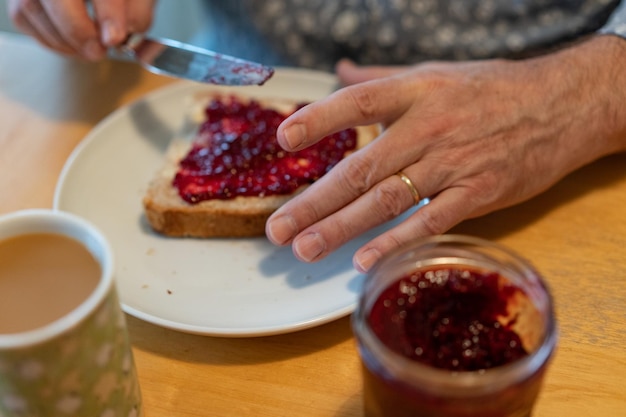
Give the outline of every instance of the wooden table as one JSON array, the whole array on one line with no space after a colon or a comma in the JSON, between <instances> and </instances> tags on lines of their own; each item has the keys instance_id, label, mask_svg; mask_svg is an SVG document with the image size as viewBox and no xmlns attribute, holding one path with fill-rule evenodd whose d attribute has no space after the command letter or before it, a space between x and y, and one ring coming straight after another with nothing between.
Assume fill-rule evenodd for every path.
<instances>
[{"instance_id":1,"label":"wooden table","mask_svg":"<svg viewBox=\"0 0 626 417\"><path fill-rule=\"evenodd\" d=\"M560 325L560 344L536 408L535 417L626 416L626 154L603 159L572 174L543 195L521 205L462 224L454 231L485 237L508 245L532 261L548 280L556 300ZM362 417L360 370L348 317L313 329L278 336L236 339L208 337L181 333L152 325L129 316L128 322L145 403L145 417L230 416ZM0 214L26 208L51 207L55 183L68 154L97 123L115 109L173 80L149 74L133 64L106 62L95 64L66 59L45 51L27 38L0 34Z\"/></svg>"}]
</instances>

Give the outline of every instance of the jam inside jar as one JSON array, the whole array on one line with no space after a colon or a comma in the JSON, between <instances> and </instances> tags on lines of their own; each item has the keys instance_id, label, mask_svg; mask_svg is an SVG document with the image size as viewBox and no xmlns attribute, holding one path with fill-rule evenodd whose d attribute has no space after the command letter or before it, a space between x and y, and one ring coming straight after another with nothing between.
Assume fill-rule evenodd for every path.
<instances>
[{"instance_id":1,"label":"jam inside jar","mask_svg":"<svg viewBox=\"0 0 626 417\"><path fill-rule=\"evenodd\" d=\"M399 250L380 261L368 275L352 322L363 369L365 417L529 417L537 397L545 371L556 345L557 333L551 295L543 280L528 262L501 245L468 236L444 235L420 240Z\"/></svg>"}]
</instances>

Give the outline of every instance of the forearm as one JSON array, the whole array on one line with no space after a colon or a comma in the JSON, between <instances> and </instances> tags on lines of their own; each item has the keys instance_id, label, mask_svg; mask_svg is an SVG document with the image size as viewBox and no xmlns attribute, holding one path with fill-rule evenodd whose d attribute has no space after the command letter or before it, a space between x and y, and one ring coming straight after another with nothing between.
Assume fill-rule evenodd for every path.
<instances>
[{"instance_id":1,"label":"forearm","mask_svg":"<svg viewBox=\"0 0 626 417\"><path fill-rule=\"evenodd\" d=\"M568 83L569 96L564 96L562 100L571 100L579 109L570 109L578 114L569 132L574 135L581 145L581 165L609 154L626 151L626 39L617 36L598 34L584 41L543 59L551 61L550 67L555 68L553 82Z\"/></svg>"},{"instance_id":2,"label":"forearm","mask_svg":"<svg viewBox=\"0 0 626 417\"><path fill-rule=\"evenodd\" d=\"M610 153L626 151L626 39L618 36L606 35L598 35L583 45L578 58L585 63L590 63L589 83L595 91L590 92L593 102L600 106L599 118L605 129L601 132L607 140L605 149L606 154ZM626 8L623 9L626 15Z\"/></svg>"},{"instance_id":3,"label":"forearm","mask_svg":"<svg viewBox=\"0 0 626 417\"><path fill-rule=\"evenodd\" d=\"M600 54L599 68L604 74L604 81L610 90L605 90L606 98L606 119L607 130L606 134L617 151L626 151L626 29L626 1L621 1L604 26L598 30L593 42L590 46L599 48L594 52Z\"/></svg>"}]
</instances>

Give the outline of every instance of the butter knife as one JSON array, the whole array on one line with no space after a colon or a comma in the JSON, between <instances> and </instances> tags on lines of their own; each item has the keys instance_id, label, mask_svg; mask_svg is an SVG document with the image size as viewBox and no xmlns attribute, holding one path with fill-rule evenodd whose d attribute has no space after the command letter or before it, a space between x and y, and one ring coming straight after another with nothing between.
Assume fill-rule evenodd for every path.
<instances>
[{"instance_id":1,"label":"butter knife","mask_svg":"<svg viewBox=\"0 0 626 417\"><path fill-rule=\"evenodd\" d=\"M274 74L274 68L254 62L222 54L173 40L135 34L130 36L118 50L153 73L212 84L238 86L253 85L262 85Z\"/></svg>"}]
</instances>

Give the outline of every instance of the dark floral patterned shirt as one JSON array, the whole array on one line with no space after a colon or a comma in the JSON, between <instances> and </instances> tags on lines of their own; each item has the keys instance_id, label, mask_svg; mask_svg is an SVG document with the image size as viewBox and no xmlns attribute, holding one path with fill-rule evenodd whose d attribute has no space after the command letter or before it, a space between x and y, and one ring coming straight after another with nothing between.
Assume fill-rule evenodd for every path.
<instances>
[{"instance_id":1,"label":"dark floral patterned shirt","mask_svg":"<svg viewBox=\"0 0 626 417\"><path fill-rule=\"evenodd\" d=\"M595 32L610 34L626 37L626 1L612 0L227 0L205 0L207 25L205 30L194 41L212 49L275 65L301 66L328 70L340 59L346 57L362 64L405 64L434 59L443 60L459 60L495 57L515 57L538 53Z\"/></svg>"}]
</instances>

